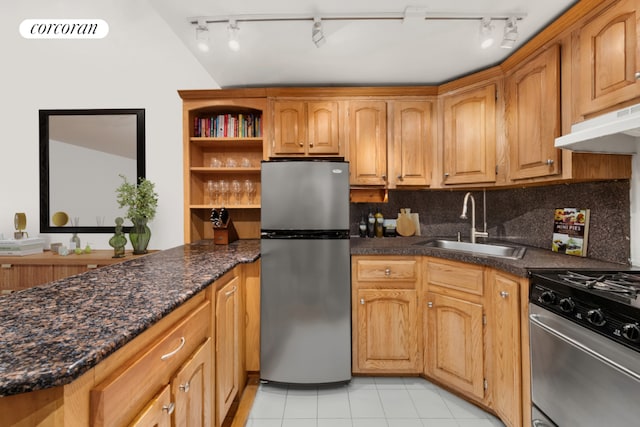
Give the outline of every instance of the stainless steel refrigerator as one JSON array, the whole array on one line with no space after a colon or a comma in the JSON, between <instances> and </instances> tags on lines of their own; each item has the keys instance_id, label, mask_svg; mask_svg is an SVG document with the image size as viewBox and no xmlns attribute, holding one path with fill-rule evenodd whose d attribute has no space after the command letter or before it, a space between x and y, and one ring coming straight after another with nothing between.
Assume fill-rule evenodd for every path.
<instances>
[{"instance_id":1,"label":"stainless steel refrigerator","mask_svg":"<svg viewBox=\"0 0 640 427\"><path fill-rule=\"evenodd\" d=\"M262 380L292 384L320 384L350 381L351 377L351 302L349 235L349 168L347 162L312 160L282 160L262 163L261 182L261 361L260 372Z\"/></svg>"}]
</instances>

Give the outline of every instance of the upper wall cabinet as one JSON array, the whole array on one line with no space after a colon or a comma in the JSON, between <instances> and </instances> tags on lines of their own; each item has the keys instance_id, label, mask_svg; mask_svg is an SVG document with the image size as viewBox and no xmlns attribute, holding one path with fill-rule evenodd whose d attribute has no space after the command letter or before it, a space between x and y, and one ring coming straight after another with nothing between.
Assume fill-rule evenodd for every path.
<instances>
[{"instance_id":1,"label":"upper wall cabinet","mask_svg":"<svg viewBox=\"0 0 640 427\"><path fill-rule=\"evenodd\" d=\"M387 182L387 105L385 101L374 101L364 100L362 101L350 101L348 109L348 122L350 174L350 185L374 185L385 186Z\"/></svg>"},{"instance_id":2,"label":"upper wall cabinet","mask_svg":"<svg viewBox=\"0 0 640 427\"><path fill-rule=\"evenodd\" d=\"M308 102L296 100L275 100L273 104L273 142L270 157L287 156L337 156L342 155L340 140L339 111L339 103L335 101L326 101Z\"/></svg>"},{"instance_id":3,"label":"upper wall cabinet","mask_svg":"<svg viewBox=\"0 0 640 427\"><path fill-rule=\"evenodd\" d=\"M638 50L638 29L637 0L620 0L588 21L577 31L578 47L575 51L574 64L574 75L579 76L577 116L588 116L640 96L640 83L636 76L640 69L640 56Z\"/></svg>"},{"instance_id":4,"label":"upper wall cabinet","mask_svg":"<svg viewBox=\"0 0 640 427\"><path fill-rule=\"evenodd\" d=\"M506 79L506 128L510 159L509 166L509 177L514 180L557 175L560 171L561 151L554 147L555 138L560 135L560 46L554 45L525 63Z\"/></svg>"},{"instance_id":5,"label":"upper wall cabinet","mask_svg":"<svg viewBox=\"0 0 640 427\"><path fill-rule=\"evenodd\" d=\"M496 87L494 83L477 88L451 95L445 95L443 103L443 181L444 185L483 183L496 182Z\"/></svg>"},{"instance_id":6,"label":"upper wall cabinet","mask_svg":"<svg viewBox=\"0 0 640 427\"><path fill-rule=\"evenodd\" d=\"M390 106L392 117L392 138L388 153L393 157L393 171L390 177L390 184L398 188L406 186L430 186L433 159L432 150L434 138L433 103L428 101L390 101Z\"/></svg>"}]
</instances>

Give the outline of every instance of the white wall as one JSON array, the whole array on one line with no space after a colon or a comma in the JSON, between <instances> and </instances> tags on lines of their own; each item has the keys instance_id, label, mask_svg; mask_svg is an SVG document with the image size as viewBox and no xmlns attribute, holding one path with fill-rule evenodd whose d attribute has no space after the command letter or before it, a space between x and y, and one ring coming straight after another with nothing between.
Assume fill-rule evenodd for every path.
<instances>
[{"instance_id":1,"label":"white wall","mask_svg":"<svg viewBox=\"0 0 640 427\"><path fill-rule=\"evenodd\" d=\"M155 183L159 199L158 214L150 225L152 232L150 249L166 249L183 243L182 102L177 93L178 89L206 89L219 87L149 4L148 0L26 0L0 2L0 40L2 60L0 64L0 231L7 238L13 235L14 212L25 212L27 216L27 230L30 236L39 236L38 109L102 108L146 108L146 176ZM22 20L31 18L67 18L104 19L109 25L109 36L100 40L26 40L19 35L18 27ZM96 248L110 249L108 241L110 234L79 234L83 244L88 241ZM49 241L67 242L72 234L48 234Z\"/></svg>"}]
</instances>

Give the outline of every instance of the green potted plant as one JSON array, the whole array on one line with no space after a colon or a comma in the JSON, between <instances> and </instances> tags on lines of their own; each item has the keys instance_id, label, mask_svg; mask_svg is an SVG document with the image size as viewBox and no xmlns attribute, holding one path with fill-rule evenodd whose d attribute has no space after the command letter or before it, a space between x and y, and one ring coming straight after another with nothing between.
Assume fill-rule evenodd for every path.
<instances>
[{"instance_id":1,"label":"green potted plant","mask_svg":"<svg viewBox=\"0 0 640 427\"><path fill-rule=\"evenodd\" d=\"M147 222L152 220L155 216L158 202L158 196L154 190L155 184L144 178L138 178L138 184L129 183L124 175L118 175L123 179L123 183L116 189L118 203L120 208L127 207L125 218L130 219L133 225L130 231L129 235L133 248L133 254L142 254L147 253L147 248L151 235Z\"/></svg>"}]
</instances>

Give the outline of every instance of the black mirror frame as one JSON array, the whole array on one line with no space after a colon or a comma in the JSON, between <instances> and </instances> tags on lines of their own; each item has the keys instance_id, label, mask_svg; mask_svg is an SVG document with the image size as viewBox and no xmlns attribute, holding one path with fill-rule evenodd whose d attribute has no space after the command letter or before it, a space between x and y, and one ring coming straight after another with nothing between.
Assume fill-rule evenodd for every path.
<instances>
[{"instance_id":1,"label":"black mirror frame","mask_svg":"<svg viewBox=\"0 0 640 427\"><path fill-rule=\"evenodd\" d=\"M115 229L115 224L111 226L71 226L57 227L50 224L51 213L49 204L50 198L49 167L49 117L63 115L119 115L130 114L136 116L136 136L137 178L145 178L145 109L58 109L56 110L39 110L39 146L40 180L40 233L113 233ZM131 227L124 227L124 231L128 232Z\"/></svg>"}]
</instances>

